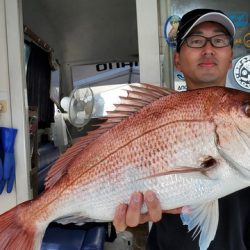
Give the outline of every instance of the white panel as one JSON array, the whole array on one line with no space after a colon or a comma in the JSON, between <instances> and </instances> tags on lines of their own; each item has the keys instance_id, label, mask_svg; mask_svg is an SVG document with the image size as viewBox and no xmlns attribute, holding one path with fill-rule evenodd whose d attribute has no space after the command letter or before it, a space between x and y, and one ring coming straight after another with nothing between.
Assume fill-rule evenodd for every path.
<instances>
[{"instance_id":1,"label":"white panel","mask_svg":"<svg viewBox=\"0 0 250 250\"><path fill-rule=\"evenodd\" d=\"M7 71L8 73L7 64L7 50L6 39L5 20L5 9L4 0L0 0L0 52L1 50L0 63L1 67L0 68L0 91L7 91L8 89L8 76Z\"/></svg>"},{"instance_id":2,"label":"white panel","mask_svg":"<svg viewBox=\"0 0 250 250\"><path fill-rule=\"evenodd\" d=\"M136 0L137 15L138 35L139 51L140 73L140 81L143 82L160 84L160 66L159 43L158 22L158 18L157 1L155 0Z\"/></svg>"},{"instance_id":3,"label":"white panel","mask_svg":"<svg viewBox=\"0 0 250 250\"><path fill-rule=\"evenodd\" d=\"M16 170L16 188L17 192L16 203L19 203L30 198L29 179L30 165L29 150L29 146L28 115L28 109L26 93L26 88L24 66L24 53L23 30L21 3L21 0L5 0L6 16L7 44L8 57L9 75L10 98L11 102L11 112L12 126L18 129L15 146Z\"/></svg>"},{"instance_id":4,"label":"white panel","mask_svg":"<svg viewBox=\"0 0 250 250\"><path fill-rule=\"evenodd\" d=\"M0 127L6 126L10 126L11 124L11 118L10 105L9 86L8 67L7 48L6 37L5 6L5 2L4 0L0 0L0 56L0 66L1 64L0 71L0 100L2 100L6 101L6 111L0 113ZM16 193L15 186L12 192L13 193L7 194L5 190L0 196L0 213L1 213L7 210L12 207L16 204Z\"/></svg>"}]
</instances>

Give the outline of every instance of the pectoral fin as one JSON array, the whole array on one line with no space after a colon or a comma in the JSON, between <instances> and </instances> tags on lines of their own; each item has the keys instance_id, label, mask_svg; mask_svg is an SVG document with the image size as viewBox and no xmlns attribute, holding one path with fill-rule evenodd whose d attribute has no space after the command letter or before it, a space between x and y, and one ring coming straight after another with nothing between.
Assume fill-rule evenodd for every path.
<instances>
[{"instance_id":1,"label":"pectoral fin","mask_svg":"<svg viewBox=\"0 0 250 250\"><path fill-rule=\"evenodd\" d=\"M201 161L200 166L181 166L170 169L166 171L159 172L152 175L141 178L140 180L143 179L151 179L157 177L174 174L179 174L192 173L199 172L207 176L207 173L213 169L217 166L217 162L216 159L211 156L204 156Z\"/></svg>"},{"instance_id":2,"label":"pectoral fin","mask_svg":"<svg viewBox=\"0 0 250 250\"><path fill-rule=\"evenodd\" d=\"M187 213L184 210L181 215L180 214L183 224L183 225L187 225L189 231L195 229L193 236L194 237L195 237L199 234L200 234L199 243L200 250L206 250L215 236L218 224L219 217L218 200L216 200L209 203L191 206L189 206L191 212Z\"/></svg>"}]
</instances>

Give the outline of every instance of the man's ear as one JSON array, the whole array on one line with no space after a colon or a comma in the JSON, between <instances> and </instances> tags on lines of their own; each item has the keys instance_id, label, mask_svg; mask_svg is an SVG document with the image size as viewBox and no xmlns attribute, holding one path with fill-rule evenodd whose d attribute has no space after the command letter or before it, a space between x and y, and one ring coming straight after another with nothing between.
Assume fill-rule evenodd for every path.
<instances>
[{"instance_id":1,"label":"man's ear","mask_svg":"<svg viewBox=\"0 0 250 250\"><path fill-rule=\"evenodd\" d=\"M180 54L179 53L175 51L174 56L174 64L177 70L180 71L181 71L180 58Z\"/></svg>"},{"instance_id":2,"label":"man's ear","mask_svg":"<svg viewBox=\"0 0 250 250\"><path fill-rule=\"evenodd\" d=\"M230 62L229 69L233 68L232 67L232 63L233 57L233 51L232 49L231 54Z\"/></svg>"}]
</instances>

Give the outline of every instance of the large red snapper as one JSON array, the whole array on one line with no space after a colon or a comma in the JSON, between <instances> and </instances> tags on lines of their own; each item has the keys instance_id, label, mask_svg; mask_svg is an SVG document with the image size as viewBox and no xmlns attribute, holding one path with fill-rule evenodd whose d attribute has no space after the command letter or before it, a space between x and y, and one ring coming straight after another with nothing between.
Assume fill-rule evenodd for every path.
<instances>
[{"instance_id":1,"label":"large red snapper","mask_svg":"<svg viewBox=\"0 0 250 250\"><path fill-rule=\"evenodd\" d=\"M0 216L0 243L1 249L15 250L20 249L40 249L42 239L47 226L51 221L83 223L90 220L99 221L112 221L115 209L119 203L128 203L131 193L137 191L153 190L159 198L163 209L169 209L185 206L189 206L190 213L181 215L184 224L187 224L190 230L196 227L200 230L200 249L207 249L216 232L218 221L218 198L222 197L250 185L250 94L226 88L216 87L171 94L166 90L146 84L138 86L131 86L132 90L128 92L128 97L121 97L122 103L118 105L116 111L110 112L108 120L98 129L84 137L61 156L49 172L46 182L46 189L39 197L21 204Z\"/></svg>"}]
</instances>

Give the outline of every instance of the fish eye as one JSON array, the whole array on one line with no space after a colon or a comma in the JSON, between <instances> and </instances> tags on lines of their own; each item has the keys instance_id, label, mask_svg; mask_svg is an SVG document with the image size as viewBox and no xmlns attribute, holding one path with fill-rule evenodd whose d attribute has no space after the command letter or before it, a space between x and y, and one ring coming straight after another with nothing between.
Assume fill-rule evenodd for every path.
<instances>
[{"instance_id":1,"label":"fish eye","mask_svg":"<svg viewBox=\"0 0 250 250\"><path fill-rule=\"evenodd\" d=\"M249 117L250 117L250 102L248 102L243 105L245 114Z\"/></svg>"}]
</instances>

